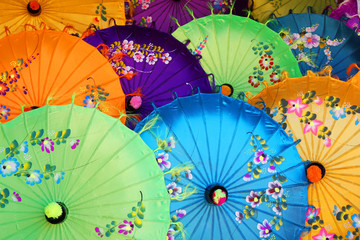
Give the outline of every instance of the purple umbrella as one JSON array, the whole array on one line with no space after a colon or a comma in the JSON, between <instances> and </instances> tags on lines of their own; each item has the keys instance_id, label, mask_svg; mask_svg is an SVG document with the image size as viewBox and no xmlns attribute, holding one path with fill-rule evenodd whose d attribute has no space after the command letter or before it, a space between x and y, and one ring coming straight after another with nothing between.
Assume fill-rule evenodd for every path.
<instances>
[{"instance_id":1,"label":"purple umbrella","mask_svg":"<svg viewBox=\"0 0 360 240\"><path fill-rule=\"evenodd\" d=\"M172 101L172 95L174 91L179 96L186 96L191 94L193 88L199 87L202 92L212 92L209 82L209 77L202 68L197 58L190 53L187 47L170 35L156 30L133 25L134 26L115 26L105 29L96 31L93 35L83 39L85 41L98 48L109 61L120 77L120 81L124 92L126 95L126 106L127 114L135 116L138 121L147 116L153 109L152 102L157 106L162 106ZM134 127L129 122L129 127Z\"/></svg>"},{"instance_id":2,"label":"purple umbrella","mask_svg":"<svg viewBox=\"0 0 360 240\"><path fill-rule=\"evenodd\" d=\"M228 13L233 0L134 0L134 16L135 24L147 27L152 27L164 32L171 33L176 30L177 24L170 18L172 17L176 18L181 26L191 21L195 18L200 18L211 14L210 4L212 6L215 14L220 13ZM187 7L193 11L194 17L189 14L186 8Z\"/></svg>"}]
</instances>

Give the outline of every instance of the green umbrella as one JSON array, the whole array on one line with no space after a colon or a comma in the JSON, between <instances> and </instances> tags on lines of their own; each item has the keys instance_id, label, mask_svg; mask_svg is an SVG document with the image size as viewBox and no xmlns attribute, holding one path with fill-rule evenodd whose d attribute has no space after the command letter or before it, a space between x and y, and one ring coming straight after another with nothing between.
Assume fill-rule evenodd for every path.
<instances>
[{"instance_id":1,"label":"green umbrella","mask_svg":"<svg viewBox=\"0 0 360 240\"><path fill-rule=\"evenodd\" d=\"M265 25L244 17L228 14L230 15L212 15L194 20L178 28L173 34L173 36L184 43L188 43L188 47L193 54L201 56L200 64L208 74L212 73L215 78L215 84L222 87L222 91L225 95L238 98L247 92L255 94L261 91L264 87L263 83L273 84L281 81L281 71L286 69L291 77L300 77L301 73L298 64L289 47L284 42L278 34L270 29Z\"/></svg>"},{"instance_id":2,"label":"green umbrella","mask_svg":"<svg viewBox=\"0 0 360 240\"><path fill-rule=\"evenodd\" d=\"M145 145L138 134L125 127L119 120L106 115L95 109L80 107L72 104L61 106L46 106L32 111L23 113L13 120L0 126L0 190L0 213L1 239L95 239L99 238L120 239L165 239L170 223L170 216L169 212L170 198L165 186L163 174L156 162L153 151Z\"/></svg>"}]
</instances>

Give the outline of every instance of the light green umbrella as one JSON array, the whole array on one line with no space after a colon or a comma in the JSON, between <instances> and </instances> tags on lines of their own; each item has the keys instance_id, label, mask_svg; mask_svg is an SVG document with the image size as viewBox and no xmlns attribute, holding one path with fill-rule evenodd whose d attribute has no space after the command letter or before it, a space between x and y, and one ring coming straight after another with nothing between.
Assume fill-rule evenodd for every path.
<instances>
[{"instance_id":1,"label":"light green umbrella","mask_svg":"<svg viewBox=\"0 0 360 240\"><path fill-rule=\"evenodd\" d=\"M244 17L228 14L230 15L212 15L194 20L178 28L172 35L181 42L188 43L188 47L193 54L201 55L200 63L204 69L208 74L212 73L215 78L215 84L222 87L222 92L226 95L237 98L239 98L239 94L249 92L255 94L261 91L264 87L263 83L273 84L281 81L281 71L287 70L292 77L300 77L301 73L298 64L289 47L281 38L278 34L270 29L265 25Z\"/></svg>"},{"instance_id":2,"label":"light green umbrella","mask_svg":"<svg viewBox=\"0 0 360 240\"><path fill-rule=\"evenodd\" d=\"M102 237L108 239L165 239L170 223L169 205L170 198L165 186L163 174L156 162L153 151L145 145L138 134L125 127L119 120L106 115L97 110L72 105L56 106L46 106L32 111L23 113L11 121L0 126L0 229L2 229L0 239L45 239L50 240L62 239L97 239Z\"/></svg>"}]
</instances>

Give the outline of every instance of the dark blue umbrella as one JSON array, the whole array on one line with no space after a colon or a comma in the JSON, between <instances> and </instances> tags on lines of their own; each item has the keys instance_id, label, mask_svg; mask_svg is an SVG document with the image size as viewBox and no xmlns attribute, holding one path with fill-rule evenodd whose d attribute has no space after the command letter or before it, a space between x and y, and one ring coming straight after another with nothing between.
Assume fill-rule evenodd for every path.
<instances>
[{"instance_id":1,"label":"dark blue umbrella","mask_svg":"<svg viewBox=\"0 0 360 240\"><path fill-rule=\"evenodd\" d=\"M331 65L333 69L332 73L342 80L347 80L350 76L345 72L351 63L359 63L360 59L360 39L353 30L340 21L324 15L310 13L296 14L293 13L283 17L277 18L268 23L268 27L280 33L286 43L290 45L294 54L300 62L299 66L304 76L307 70L311 70L317 73L327 65ZM354 70L350 75L355 74Z\"/></svg>"},{"instance_id":2,"label":"dark blue umbrella","mask_svg":"<svg viewBox=\"0 0 360 240\"><path fill-rule=\"evenodd\" d=\"M169 239L181 239L181 234L177 234L181 228L181 222L190 239L237 239L264 239L268 240L273 239L292 240L299 239L301 233L304 229L305 217L308 206L307 193L308 183L305 174L305 167L296 149L296 143L284 131L281 126L268 116L265 112L242 101L216 93L210 94L199 93L192 96L176 98L173 102L155 109L150 115L137 125L135 131L140 132L142 138L155 152L159 166L162 170L174 173L165 175L169 194L174 198L183 194L190 185L195 186L198 192L181 201L171 201L172 222L168 234ZM180 174L177 170L187 164L193 164L194 168Z\"/></svg>"}]
</instances>

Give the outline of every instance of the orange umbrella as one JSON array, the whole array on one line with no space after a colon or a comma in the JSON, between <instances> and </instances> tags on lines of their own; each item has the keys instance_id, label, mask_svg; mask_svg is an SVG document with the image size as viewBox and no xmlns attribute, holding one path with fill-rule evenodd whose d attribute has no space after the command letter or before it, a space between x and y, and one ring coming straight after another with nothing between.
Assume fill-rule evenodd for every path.
<instances>
[{"instance_id":1,"label":"orange umbrella","mask_svg":"<svg viewBox=\"0 0 360 240\"><path fill-rule=\"evenodd\" d=\"M261 102L266 104L266 112L275 119L282 123L282 127L296 139L302 139L297 148L303 161L307 161L307 172L308 180L314 183L308 188L309 204L316 208L309 208L306 217L306 225L312 229L308 235L302 237L303 240L324 239L360 239L360 157L359 153L360 149L360 87L352 81L345 82L332 78L330 69L325 69L324 73L315 74L309 71L306 77L290 78L286 76L284 81L268 87L254 97L250 99L249 103L262 108Z\"/></svg>"},{"instance_id":2,"label":"orange umbrella","mask_svg":"<svg viewBox=\"0 0 360 240\"><path fill-rule=\"evenodd\" d=\"M1 15L0 16L0 37L4 37L6 29L10 30L11 33L16 33L24 30L24 25L29 24L40 30L44 23L48 28L56 30L62 30L69 25L73 27L76 32L81 34L88 28L90 24L94 24L98 28L106 28L109 24L109 19L113 18L120 25L125 23L125 19L124 0L60 0L56 1L52 0L9 0L0 2Z\"/></svg>"},{"instance_id":3,"label":"orange umbrella","mask_svg":"<svg viewBox=\"0 0 360 240\"><path fill-rule=\"evenodd\" d=\"M22 106L25 106L25 111L45 105L50 96L53 103L59 105L72 103L72 94L76 92L75 104L86 107L95 107L98 103L98 109L112 116L119 116L119 111L125 111L125 96L123 92L117 75L104 57L95 48L78 38L65 33L47 30L39 31L26 31L6 37L0 40L0 122L4 123L19 115L22 111Z\"/></svg>"}]
</instances>

